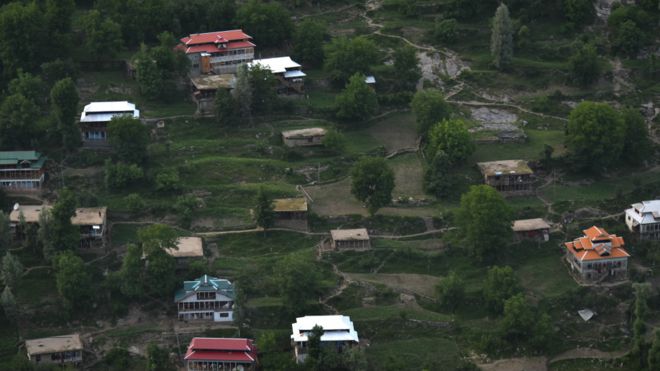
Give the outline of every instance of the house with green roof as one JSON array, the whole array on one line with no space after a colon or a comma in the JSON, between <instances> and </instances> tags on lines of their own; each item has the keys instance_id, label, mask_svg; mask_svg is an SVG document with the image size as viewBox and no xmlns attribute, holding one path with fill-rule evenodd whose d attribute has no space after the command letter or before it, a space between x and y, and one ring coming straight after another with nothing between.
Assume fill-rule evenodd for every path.
<instances>
[{"instance_id":1,"label":"house with green roof","mask_svg":"<svg viewBox=\"0 0 660 371\"><path fill-rule=\"evenodd\" d=\"M177 306L179 320L187 321L190 320L211 320L217 322L229 322L233 321L233 310L235 294L233 284L228 280L214 277L205 275L195 280L183 282L183 287L175 293L174 300Z\"/></svg>"},{"instance_id":2,"label":"house with green roof","mask_svg":"<svg viewBox=\"0 0 660 371\"><path fill-rule=\"evenodd\" d=\"M0 151L0 188L11 191L24 192L35 192L40 190L46 178L46 173L44 165L48 158L36 151Z\"/></svg>"}]
</instances>

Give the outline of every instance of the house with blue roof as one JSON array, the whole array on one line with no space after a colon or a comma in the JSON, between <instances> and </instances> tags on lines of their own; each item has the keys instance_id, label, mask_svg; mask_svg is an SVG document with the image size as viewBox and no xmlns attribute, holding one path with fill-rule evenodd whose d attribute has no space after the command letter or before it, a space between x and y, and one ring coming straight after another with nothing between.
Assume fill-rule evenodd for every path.
<instances>
[{"instance_id":1,"label":"house with blue roof","mask_svg":"<svg viewBox=\"0 0 660 371\"><path fill-rule=\"evenodd\" d=\"M233 321L233 310L235 294L233 284L228 280L205 275L195 280L189 281L184 281L183 287L175 293L174 300L177 306L179 320L211 320L217 322L229 322Z\"/></svg>"},{"instance_id":2,"label":"house with blue roof","mask_svg":"<svg viewBox=\"0 0 660 371\"><path fill-rule=\"evenodd\" d=\"M40 190L46 178L45 163L47 158L36 151L0 151L0 188L7 190L24 192Z\"/></svg>"}]
</instances>

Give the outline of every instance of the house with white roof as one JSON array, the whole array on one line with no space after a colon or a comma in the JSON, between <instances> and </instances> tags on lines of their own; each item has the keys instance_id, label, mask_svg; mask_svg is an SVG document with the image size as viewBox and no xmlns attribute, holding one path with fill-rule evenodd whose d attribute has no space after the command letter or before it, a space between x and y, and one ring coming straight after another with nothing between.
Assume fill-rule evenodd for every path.
<instances>
[{"instance_id":1,"label":"house with white roof","mask_svg":"<svg viewBox=\"0 0 660 371\"><path fill-rule=\"evenodd\" d=\"M312 316L298 317L292 325L292 332L291 339L294 350L295 359L299 363L303 363L307 357L309 337L314 327L319 326L324 330L320 340L323 347L334 349L340 353L343 351L359 344L358 333L355 331L353 323L348 316L338 315L321 315L319 316Z\"/></svg>"},{"instance_id":2,"label":"house with white roof","mask_svg":"<svg viewBox=\"0 0 660 371\"><path fill-rule=\"evenodd\" d=\"M650 201L643 201L639 203L632 204L630 208L625 211L625 221L630 231L639 235L640 239L645 240L660 240L660 200L652 200Z\"/></svg>"},{"instance_id":3,"label":"house with white roof","mask_svg":"<svg viewBox=\"0 0 660 371\"><path fill-rule=\"evenodd\" d=\"M140 112L133 103L126 101L107 101L105 102L94 102L90 103L85 106L80 118L80 128L84 144L90 146L107 144L107 126L113 117L127 116L140 119Z\"/></svg>"},{"instance_id":4,"label":"house with white roof","mask_svg":"<svg viewBox=\"0 0 660 371\"><path fill-rule=\"evenodd\" d=\"M205 275L195 280L189 281L184 281L183 287L175 293L174 301L177 306L179 320L211 320L217 322L233 322L234 291L234 285L228 280Z\"/></svg>"},{"instance_id":5,"label":"house with white roof","mask_svg":"<svg viewBox=\"0 0 660 371\"><path fill-rule=\"evenodd\" d=\"M276 77L280 84L278 88L278 93L304 93L304 77L307 75L301 70L302 66L288 57L282 57L262 59L256 59L249 63L247 67L251 68L258 65L263 68L270 70L272 74Z\"/></svg>"}]
</instances>

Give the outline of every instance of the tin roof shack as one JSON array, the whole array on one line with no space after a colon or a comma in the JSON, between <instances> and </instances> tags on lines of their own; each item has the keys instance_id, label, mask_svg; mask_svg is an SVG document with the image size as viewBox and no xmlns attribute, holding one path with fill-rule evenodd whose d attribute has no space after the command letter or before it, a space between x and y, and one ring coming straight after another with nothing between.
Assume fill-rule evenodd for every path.
<instances>
[{"instance_id":1,"label":"tin roof shack","mask_svg":"<svg viewBox=\"0 0 660 371\"><path fill-rule=\"evenodd\" d=\"M209 338L195 337L191 341L184 357L187 371L224 370L234 370L255 371L258 362L257 357L257 350L253 340L242 338Z\"/></svg>"},{"instance_id":2,"label":"tin roof shack","mask_svg":"<svg viewBox=\"0 0 660 371\"><path fill-rule=\"evenodd\" d=\"M308 344L311 331L317 326L322 327L323 333L320 340L323 347L327 349L335 349L338 353L355 346L359 344L358 333L355 331L353 323L348 316L336 315L323 315L319 316L308 316L296 318L296 322L292 324L292 331L291 340L293 345L295 358L297 363L303 363L307 357L309 348Z\"/></svg>"},{"instance_id":3,"label":"tin roof shack","mask_svg":"<svg viewBox=\"0 0 660 371\"><path fill-rule=\"evenodd\" d=\"M533 172L525 160L505 160L503 161L482 162L477 164L484 178L484 183L491 186L506 196L525 195L532 193Z\"/></svg>"},{"instance_id":4,"label":"tin roof shack","mask_svg":"<svg viewBox=\"0 0 660 371\"><path fill-rule=\"evenodd\" d=\"M249 67L259 66L270 71L280 83L277 89L277 94L288 94L292 93L301 94L304 92L304 77L307 75L301 70L302 66L293 60L288 56L284 57L280 57L263 59L256 59L248 64Z\"/></svg>"},{"instance_id":5,"label":"tin roof shack","mask_svg":"<svg viewBox=\"0 0 660 371\"><path fill-rule=\"evenodd\" d=\"M288 147L292 147L315 146L322 145L322 141L326 134L326 130L322 128L306 128L308 129L303 129L284 131L282 133L282 137L284 145Z\"/></svg>"},{"instance_id":6,"label":"tin roof shack","mask_svg":"<svg viewBox=\"0 0 660 371\"><path fill-rule=\"evenodd\" d=\"M660 200L652 200L650 201L643 201L639 203L632 204L630 209L625 210L625 222L631 232L638 234L639 238L643 240L660 240Z\"/></svg>"},{"instance_id":7,"label":"tin roof shack","mask_svg":"<svg viewBox=\"0 0 660 371\"><path fill-rule=\"evenodd\" d=\"M99 244L103 246L106 228L107 216L107 207L95 207L93 208L77 208L75 211L75 215L71 218L71 222L74 226L78 226L80 230L81 242L81 247L94 247Z\"/></svg>"},{"instance_id":8,"label":"tin roof shack","mask_svg":"<svg viewBox=\"0 0 660 371\"><path fill-rule=\"evenodd\" d=\"M193 34L181 39L178 48L185 52L191 63L190 75L194 76L213 73L218 74L235 73L239 65L247 63L253 60L255 44L251 43L252 37L246 34L240 29Z\"/></svg>"},{"instance_id":9,"label":"tin roof shack","mask_svg":"<svg viewBox=\"0 0 660 371\"><path fill-rule=\"evenodd\" d=\"M227 90L231 90L234 88L236 79L233 74L220 74L218 75L206 75L192 76L190 80L192 92L192 97L197 105L196 115L206 115L213 114L214 110L215 98L217 91L221 89Z\"/></svg>"},{"instance_id":10,"label":"tin roof shack","mask_svg":"<svg viewBox=\"0 0 660 371\"><path fill-rule=\"evenodd\" d=\"M79 334L73 334L28 340L25 341L28 359L35 364L65 364L63 363L78 365L83 362L83 346Z\"/></svg>"},{"instance_id":11,"label":"tin roof shack","mask_svg":"<svg viewBox=\"0 0 660 371\"><path fill-rule=\"evenodd\" d=\"M598 283L604 280L618 281L627 279L627 275L628 260L630 256L627 251L623 248L625 244L623 238L609 233L605 230L596 226L592 227L583 231L584 235L570 242L563 243L566 253L565 257L575 278L579 281L585 283Z\"/></svg>"},{"instance_id":12,"label":"tin roof shack","mask_svg":"<svg viewBox=\"0 0 660 371\"><path fill-rule=\"evenodd\" d=\"M113 117L118 117L127 116L140 119L140 111L136 109L136 105L127 101L106 101L104 102L94 102L90 103L85 106L80 118L80 128L84 146L107 146L107 126Z\"/></svg>"},{"instance_id":13,"label":"tin roof shack","mask_svg":"<svg viewBox=\"0 0 660 371\"><path fill-rule=\"evenodd\" d=\"M0 186L3 190L19 192L35 192L40 190L46 178L45 163L48 158L35 151L0 151Z\"/></svg>"},{"instance_id":14,"label":"tin roof shack","mask_svg":"<svg viewBox=\"0 0 660 371\"><path fill-rule=\"evenodd\" d=\"M516 239L520 241L521 240L528 239L542 241L549 241L550 225L546 221L540 218L531 219L519 220L514 221L512 228L515 234Z\"/></svg>"},{"instance_id":15,"label":"tin roof shack","mask_svg":"<svg viewBox=\"0 0 660 371\"><path fill-rule=\"evenodd\" d=\"M334 250L357 249L370 249L370 238L367 229L363 228L357 229L331 230L331 246Z\"/></svg>"},{"instance_id":16,"label":"tin roof shack","mask_svg":"<svg viewBox=\"0 0 660 371\"><path fill-rule=\"evenodd\" d=\"M202 238L197 237L181 237L177 239L177 249L168 248L164 250L171 256L174 257L178 268L185 268L191 260L200 259L204 259L203 244Z\"/></svg>"}]
</instances>

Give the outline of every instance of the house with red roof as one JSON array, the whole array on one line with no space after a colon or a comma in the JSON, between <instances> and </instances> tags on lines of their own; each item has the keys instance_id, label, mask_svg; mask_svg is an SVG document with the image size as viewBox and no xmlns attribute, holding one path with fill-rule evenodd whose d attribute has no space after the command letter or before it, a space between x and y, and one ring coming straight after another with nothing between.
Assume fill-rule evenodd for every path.
<instances>
[{"instance_id":1,"label":"house with red roof","mask_svg":"<svg viewBox=\"0 0 660 371\"><path fill-rule=\"evenodd\" d=\"M180 39L181 43L178 47L185 52L191 62L191 67L190 76L196 76L203 74L226 74L235 73L239 65L247 63L253 60L255 44L251 43L252 37L240 30L241 29L233 30L193 34Z\"/></svg>"},{"instance_id":2,"label":"house with red roof","mask_svg":"<svg viewBox=\"0 0 660 371\"><path fill-rule=\"evenodd\" d=\"M566 254L566 259L576 277L581 281L587 283L596 283L607 279L612 280L625 280L628 276L628 260L630 256L624 248L625 244L623 238L614 234L610 234L605 230L596 226L592 227L583 231L584 236L578 238L573 241L564 243Z\"/></svg>"},{"instance_id":3,"label":"house with red roof","mask_svg":"<svg viewBox=\"0 0 660 371\"><path fill-rule=\"evenodd\" d=\"M252 371L256 370L257 364L257 350L252 339L240 338L209 338L197 337L192 339L188 347L184 359L187 371L207 370L239 370Z\"/></svg>"}]
</instances>

